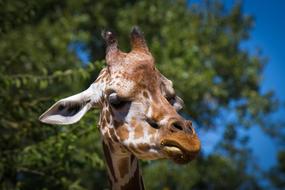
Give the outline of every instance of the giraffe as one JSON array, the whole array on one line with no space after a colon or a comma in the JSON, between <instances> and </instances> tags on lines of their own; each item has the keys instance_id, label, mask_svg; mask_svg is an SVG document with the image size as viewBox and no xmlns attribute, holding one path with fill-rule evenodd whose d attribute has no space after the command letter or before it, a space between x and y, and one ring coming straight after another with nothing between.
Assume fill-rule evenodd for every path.
<instances>
[{"instance_id":1,"label":"giraffe","mask_svg":"<svg viewBox=\"0 0 285 190\"><path fill-rule=\"evenodd\" d=\"M178 113L183 107L183 100L176 95L172 82L159 72L155 65L154 58L150 52L143 35L138 27L133 27L130 35L132 48L130 52L126 53L120 50L118 46L118 42L115 36L112 32L108 31L103 32L102 35L106 43L106 67L102 69L96 80L91 84L89 88L78 94L59 100L38 118L41 122L51 124L59 124L63 125L72 124L80 120L86 112L92 108L97 108L101 109L98 127L101 135L103 149L107 168L108 176L112 189L116 190L120 189L124 190L131 189L144 189L143 181L138 161L140 159L146 160L165 159L169 159L179 164L184 164L189 162L195 158L200 150L200 141L192 126L192 122L181 117Z\"/></svg>"}]
</instances>

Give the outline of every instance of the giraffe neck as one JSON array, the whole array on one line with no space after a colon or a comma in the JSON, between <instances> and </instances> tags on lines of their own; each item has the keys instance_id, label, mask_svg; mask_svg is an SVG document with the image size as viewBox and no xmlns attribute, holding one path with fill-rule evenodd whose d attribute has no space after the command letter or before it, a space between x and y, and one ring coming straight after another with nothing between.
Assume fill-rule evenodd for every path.
<instances>
[{"instance_id":1,"label":"giraffe neck","mask_svg":"<svg viewBox=\"0 0 285 190\"><path fill-rule=\"evenodd\" d=\"M134 155L126 152L122 152L119 147L117 147L109 143L105 143L103 140L103 148L107 165L108 175L112 190L134 190L132 189L140 190L144 190L143 180L140 172L138 160Z\"/></svg>"}]
</instances>

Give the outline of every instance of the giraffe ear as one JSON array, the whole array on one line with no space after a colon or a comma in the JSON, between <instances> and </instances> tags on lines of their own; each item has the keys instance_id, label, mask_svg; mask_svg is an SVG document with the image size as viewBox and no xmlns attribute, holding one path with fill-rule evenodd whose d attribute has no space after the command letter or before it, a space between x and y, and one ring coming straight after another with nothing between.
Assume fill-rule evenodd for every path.
<instances>
[{"instance_id":1,"label":"giraffe ear","mask_svg":"<svg viewBox=\"0 0 285 190\"><path fill-rule=\"evenodd\" d=\"M39 117L39 120L44 123L64 125L71 124L78 122L89 109L93 106L97 104L102 96L102 90L98 84L94 83L88 88L88 89L82 92L72 96L62 99L57 102L52 106L44 113Z\"/></svg>"}]
</instances>

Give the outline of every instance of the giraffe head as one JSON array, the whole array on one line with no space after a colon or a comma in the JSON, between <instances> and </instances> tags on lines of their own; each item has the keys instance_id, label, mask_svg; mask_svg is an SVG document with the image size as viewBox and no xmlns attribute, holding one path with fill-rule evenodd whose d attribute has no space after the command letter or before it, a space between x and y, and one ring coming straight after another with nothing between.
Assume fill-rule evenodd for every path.
<instances>
[{"instance_id":1,"label":"giraffe head","mask_svg":"<svg viewBox=\"0 0 285 190\"><path fill-rule=\"evenodd\" d=\"M134 27L131 33L131 41L132 49L129 53L125 53L119 50L117 41L113 33L104 31L102 35L107 44L106 57L107 66L103 69L94 83L86 90L80 93L61 100L56 103L49 109L45 113L40 116L40 120L45 123L56 124L71 124L79 121L88 110L93 107L99 107L101 111L99 126L104 142L110 146L110 150L119 147L121 154L132 154L141 159L151 159L168 158L178 163L186 163L192 160L198 153L200 149L200 142L192 126L192 122L184 119L177 112L183 108L183 100L177 96L173 88L172 82L162 75L155 67L155 61L148 48L142 34L138 28Z\"/></svg>"}]
</instances>

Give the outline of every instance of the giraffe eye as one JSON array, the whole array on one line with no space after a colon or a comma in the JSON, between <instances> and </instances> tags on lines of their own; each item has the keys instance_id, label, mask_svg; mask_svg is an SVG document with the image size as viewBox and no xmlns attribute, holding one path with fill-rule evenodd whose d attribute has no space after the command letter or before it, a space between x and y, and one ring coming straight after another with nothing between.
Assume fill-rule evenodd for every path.
<instances>
[{"instance_id":1,"label":"giraffe eye","mask_svg":"<svg viewBox=\"0 0 285 190\"><path fill-rule=\"evenodd\" d=\"M108 100L112 107L116 108L117 109L121 108L129 102L121 99L120 98L116 93L113 93L109 95Z\"/></svg>"},{"instance_id":2,"label":"giraffe eye","mask_svg":"<svg viewBox=\"0 0 285 190\"><path fill-rule=\"evenodd\" d=\"M171 98L167 98L168 101L172 106L175 102L175 97L169 97Z\"/></svg>"},{"instance_id":3,"label":"giraffe eye","mask_svg":"<svg viewBox=\"0 0 285 190\"><path fill-rule=\"evenodd\" d=\"M177 110L175 111L181 111L179 110L183 109L184 102L183 101L180 97L176 96L172 96L174 97L170 97L166 98L171 105Z\"/></svg>"}]
</instances>

